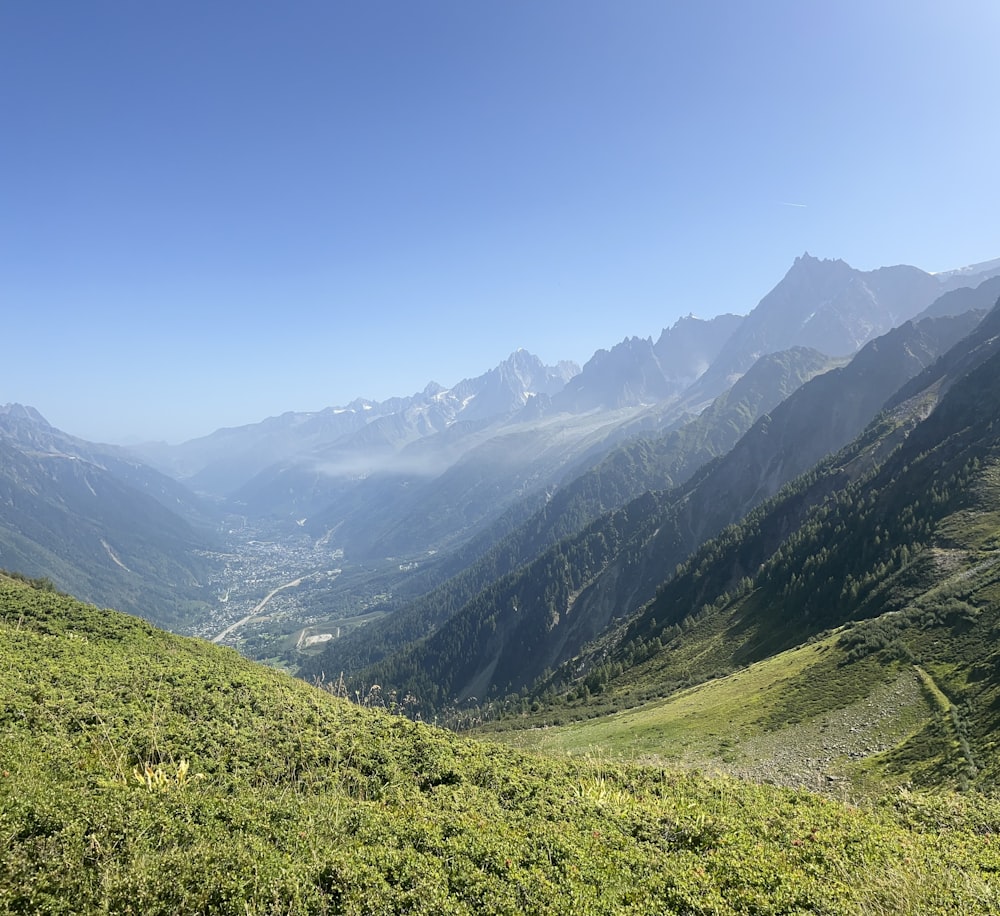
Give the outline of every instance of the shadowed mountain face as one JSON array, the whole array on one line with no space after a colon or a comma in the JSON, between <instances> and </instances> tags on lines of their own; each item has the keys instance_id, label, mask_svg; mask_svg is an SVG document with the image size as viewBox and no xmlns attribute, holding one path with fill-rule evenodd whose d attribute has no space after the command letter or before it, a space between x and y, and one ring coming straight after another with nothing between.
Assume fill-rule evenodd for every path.
<instances>
[{"instance_id":1,"label":"shadowed mountain face","mask_svg":"<svg viewBox=\"0 0 1000 916\"><path fill-rule=\"evenodd\" d=\"M654 352L666 377L685 388L701 376L718 356L723 347L744 321L744 316L724 314L704 321L691 315L680 319L668 329L664 329L654 346Z\"/></svg>"},{"instance_id":2,"label":"shadowed mountain face","mask_svg":"<svg viewBox=\"0 0 1000 916\"><path fill-rule=\"evenodd\" d=\"M144 616L168 626L181 627L202 612L209 567L202 554L213 542L203 526L209 523L211 510L178 483L140 463L125 450L86 442L51 427L37 411L17 405L0 407L0 566L30 575L50 577L57 585L92 601Z\"/></svg>"},{"instance_id":3,"label":"shadowed mountain face","mask_svg":"<svg viewBox=\"0 0 1000 916\"><path fill-rule=\"evenodd\" d=\"M1000 306L974 332L916 378L858 438L722 536L703 545L647 607L602 650L601 657L629 665L640 658L645 673L631 680L675 684L689 676L698 680L773 656L836 628L830 661L787 681L787 696L771 727L788 727L812 713L821 717L846 702L828 686L824 695L814 684L837 681L840 692L863 698L880 684L915 671L934 702L938 714L900 730L897 746L879 758L878 767L926 785L994 783L998 769L995 742L1000 696L995 634L1000 623L996 535L1000 522L1000 432L996 424L1000 402Z\"/></svg>"},{"instance_id":4,"label":"shadowed mountain face","mask_svg":"<svg viewBox=\"0 0 1000 916\"><path fill-rule=\"evenodd\" d=\"M778 492L782 486L858 435L893 393L980 322L981 312L955 318L926 320L917 325L909 323L870 343L846 367L817 376L760 419L726 455L708 464L684 486L668 493L648 494L587 525L579 534L565 539L516 574L492 584L429 638L372 668L363 676L430 699L431 705L471 696L488 697L529 686L544 670L563 662L612 623L648 602L677 565L702 543Z\"/></svg>"}]
</instances>

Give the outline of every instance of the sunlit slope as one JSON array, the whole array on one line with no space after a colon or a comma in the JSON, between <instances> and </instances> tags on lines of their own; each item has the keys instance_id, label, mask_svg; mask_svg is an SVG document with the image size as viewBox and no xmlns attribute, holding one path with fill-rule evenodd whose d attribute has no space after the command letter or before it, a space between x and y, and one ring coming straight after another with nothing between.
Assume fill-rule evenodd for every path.
<instances>
[{"instance_id":1,"label":"sunlit slope","mask_svg":"<svg viewBox=\"0 0 1000 916\"><path fill-rule=\"evenodd\" d=\"M910 798L864 813L806 793L673 774L662 769L589 764L532 756L464 739L373 710L359 708L208 644L171 636L138 621L0 577L0 871L0 911L43 913L469 913L835 913L994 912L999 902L994 874L1000 863L993 841L1000 808L992 802Z\"/></svg>"},{"instance_id":2,"label":"sunlit slope","mask_svg":"<svg viewBox=\"0 0 1000 916\"><path fill-rule=\"evenodd\" d=\"M728 675L619 712L563 725L505 733L511 743L548 752L698 769L852 797L873 792L887 792L910 782L910 776L896 761L918 734L935 734L936 740L924 747L923 767L933 764L943 773L963 772L965 759L946 704L942 709L925 672L917 666L874 659L847 665L845 652L839 647L842 631L817 641L779 654Z\"/></svg>"}]
</instances>

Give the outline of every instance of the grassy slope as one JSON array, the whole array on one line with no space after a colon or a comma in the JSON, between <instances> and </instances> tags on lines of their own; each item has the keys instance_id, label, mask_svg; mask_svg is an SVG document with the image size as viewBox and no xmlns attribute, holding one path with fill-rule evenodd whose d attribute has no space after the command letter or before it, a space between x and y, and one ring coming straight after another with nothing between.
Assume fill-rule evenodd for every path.
<instances>
[{"instance_id":1,"label":"grassy slope","mask_svg":"<svg viewBox=\"0 0 1000 916\"><path fill-rule=\"evenodd\" d=\"M845 653L837 645L840 632L820 640L779 654L734 673L615 714L559 726L510 732L504 738L517 746L545 751L684 767L818 790L841 797L885 792L908 781L904 773L886 769L887 752L899 753L907 741L930 726L948 730L948 709L941 710L931 698L914 666L872 659L844 666ZM952 742L930 749L960 766L962 754Z\"/></svg>"},{"instance_id":2,"label":"grassy slope","mask_svg":"<svg viewBox=\"0 0 1000 916\"><path fill-rule=\"evenodd\" d=\"M862 812L810 794L642 768L539 757L467 740L380 712L361 709L211 645L165 634L144 623L2 578L0 594L0 911L44 913L794 913L994 912L1000 900L994 874L1000 866L994 835L1000 821L1000 803L898 795L891 803Z\"/></svg>"}]
</instances>

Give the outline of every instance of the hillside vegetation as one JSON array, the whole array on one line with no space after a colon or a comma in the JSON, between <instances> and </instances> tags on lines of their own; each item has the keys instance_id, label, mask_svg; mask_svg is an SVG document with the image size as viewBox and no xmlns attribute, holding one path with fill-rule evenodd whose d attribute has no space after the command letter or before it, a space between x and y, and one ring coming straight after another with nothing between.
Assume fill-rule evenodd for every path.
<instances>
[{"instance_id":1,"label":"hillside vegetation","mask_svg":"<svg viewBox=\"0 0 1000 916\"><path fill-rule=\"evenodd\" d=\"M811 785L842 778L857 788L901 780L928 787L993 786L1000 772L996 737L1000 704L1000 533L1000 393L999 314L994 312L979 331L908 387L862 436L695 553L642 611L547 680L520 727L632 708L608 720L545 733L545 747L579 750L597 744L614 753L664 759L683 756L739 773L766 773L787 783Z\"/></svg>"},{"instance_id":2,"label":"hillside vegetation","mask_svg":"<svg viewBox=\"0 0 1000 916\"><path fill-rule=\"evenodd\" d=\"M869 343L848 365L815 376L754 422L735 425L725 397L720 416L727 419L734 446L724 455L701 465L682 485L668 491L647 492L589 522L507 575L498 576L434 631L426 614L428 635L359 673L349 666L325 669L328 675L344 670L361 682L387 684L418 698L427 717L471 698L497 700L528 689L547 671L573 658L591 640L647 604L690 554L830 453L842 448L859 435L900 387L934 363L936 357L968 334L983 317L979 314L909 323ZM698 592L714 588L710 602L732 587L725 569L721 579L694 575ZM769 357L769 375L801 365L804 352ZM672 623L704 602L696 595L691 600L673 602ZM439 610L455 608L455 592L443 587L432 594ZM315 663L315 668L346 658L334 642ZM845 481L823 482L814 499L825 500L831 486L841 486ZM759 564L776 545L773 538L760 553ZM382 630L396 627L396 617L389 617ZM634 653L622 662L627 668L635 661ZM368 631L359 631L354 641L365 639ZM795 514L783 513L782 524Z\"/></svg>"},{"instance_id":3,"label":"hillside vegetation","mask_svg":"<svg viewBox=\"0 0 1000 916\"><path fill-rule=\"evenodd\" d=\"M900 792L869 810L848 807L808 793L622 765L535 756L463 738L375 710L356 706L206 643L169 635L147 624L5 576L0 578L0 881L0 912L43 913L553 913L991 913L998 907L1000 804L989 798L929 797Z\"/></svg>"}]
</instances>

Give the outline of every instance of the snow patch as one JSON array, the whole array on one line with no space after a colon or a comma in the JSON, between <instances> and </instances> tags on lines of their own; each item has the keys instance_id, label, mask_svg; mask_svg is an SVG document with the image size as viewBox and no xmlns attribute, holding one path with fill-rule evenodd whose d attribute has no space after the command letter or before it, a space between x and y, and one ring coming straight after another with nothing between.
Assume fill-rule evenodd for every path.
<instances>
[{"instance_id":1,"label":"snow patch","mask_svg":"<svg viewBox=\"0 0 1000 916\"><path fill-rule=\"evenodd\" d=\"M942 281L955 277L969 276L1000 268L1000 258L995 259L941 272L932 272L931 275Z\"/></svg>"}]
</instances>

